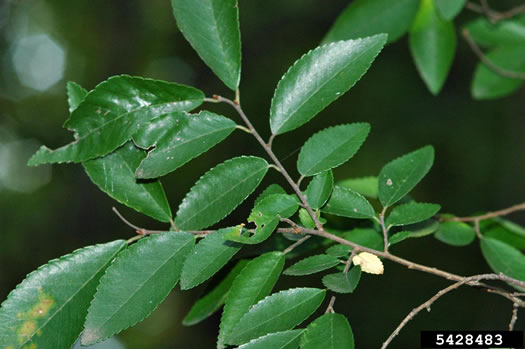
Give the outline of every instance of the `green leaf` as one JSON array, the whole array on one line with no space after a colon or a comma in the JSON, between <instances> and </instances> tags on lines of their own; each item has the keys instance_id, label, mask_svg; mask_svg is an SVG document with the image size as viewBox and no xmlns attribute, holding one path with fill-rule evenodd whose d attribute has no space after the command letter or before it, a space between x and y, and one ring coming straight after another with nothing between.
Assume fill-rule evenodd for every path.
<instances>
[{"instance_id":1,"label":"green leaf","mask_svg":"<svg viewBox=\"0 0 525 349\"><path fill-rule=\"evenodd\" d=\"M481 239L481 250L485 259L491 268L496 273L502 273L510 277L523 281L525 281L525 255L515 248L501 241L484 237L486 238Z\"/></svg>"},{"instance_id":2,"label":"green leaf","mask_svg":"<svg viewBox=\"0 0 525 349\"><path fill-rule=\"evenodd\" d=\"M262 242L270 236L280 222L280 218L287 218L293 215L298 210L298 204L295 196L291 196L286 194L273 194L261 200L254 208L248 218L248 222L254 222L256 225L255 233L251 236L241 235L241 230L239 229L230 231L226 236L229 240L240 242L246 244L257 244Z\"/></svg>"},{"instance_id":3,"label":"green leaf","mask_svg":"<svg viewBox=\"0 0 525 349\"><path fill-rule=\"evenodd\" d=\"M446 79L454 58L456 47L456 36L454 26L452 22L442 19L437 12L434 5L434 0L422 0L420 9L410 30L409 39L410 50L416 66L420 75L432 94L437 95L443 86Z\"/></svg>"},{"instance_id":4,"label":"green leaf","mask_svg":"<svg viewBox=\"0 0 525 349\"><path fill-rule=\"evenodd\" d=\"M335 186L331 196L324 208L323 207L323 212L345 217L361 219L365 218L366 219L375 217L375 211L368 201L360 194L348 188L337 186Z\"/></svg>"},{"instance_id":5,"label":"green leaf","mask_svg":"<svg viewBox=\"0 0 525 349\"><path fill-rule=\"evenodd\" d=\"M365 196L370 198L377 199L378 197L378 181L377 177L373 176L368 176L370 177L351 178L338 182L337 185L348 188L352 189Z\"/></svg>"},{"instance_id":6,"label":"green leaf","mask_svg":"<svg viewBox=\"0 0 525 349\"><path fill-rule=\"evenodd\" d=\"M466 0L435 0L435 4L439 14L443 19L447 20L451 20L455 18L461 11L466 4Z\"/></svg>"},{"instance_id":7,"label":"green leaf","mask_svg":"<svg viewBox=\"0 0 525 349\"><path fill-rule=\"evenodd\" d=\"M424 222L416 224L414 228L414 226L412 226L410 231L411 235L410 237L418 238L427 236L434 233L435 232L439 229L440 223L436 220L429 220Z\"/></svg>"},{"instance_id":8,"label":"green leaf","mask_svg":"<svg viewBox=\"0 0 525 349\"><path fill-rule=\"evenodd\" d=\"M521 15L507 20L499 21L496 23L492 23L484 17L480 17L468 23L465 28L476 43L482 46L488 47L507 46L506 47L524 45L525 43L525 15Z\"/></svg>"},{"instance_id":9,"label":"green leaf","mask_svg":"<svg viewBox=\"0 0 525 349\"><path fill-rule=\"evenodd\" d=\"M254 304L265 297L270 293L278 279L283 269L285 260L283 252L270 252L259 256L248 263L233 283L229 294L226 300L221 320L217 348L224 348L225 338L238 331L240 320L243 316Z\"/></svg>"},{"instance_id":10,"label":"green leaf","mask_svg":"<svg viewBox=\"0 0 525 349\"><path fill-rule=\"evenodd\" d=\"M345 239L360 245L377 250L383 250L383 238L381 234L373 229L367 228L357 228L345 233L343 236Z\"/></svg>"},{"instance_id":11,"label":"green leaf","mask_svg":"<svg viewBox=\"0 0 525 349\"><path fill-rule=\"evenodd\" d=\"M426 146L396 159L390 162L382 168L378 177L379 183L378 189L380 202L385 207L391 206L400 200L414 188L428 172L432 166L434 159L434 150L432 146Z\"/></svg>"},{"instance_id":12,"label":"green leaf","mask_svg":"<svg viewBox=\"0 0 525 349\"><path fill-rule=\"evenodd\" d=\"M132 142L129 142L115 151L103 157L87 161L82 164L91 181L97 185L100 189L114 199L123 204L160 221L165 222L169 222L172 217L171 210L162 186L159 180L144 181L135 179L135 171L137 167L146 155L144 151L135 147Z\"/></svg>"},{"instance_id":13,"label":"green leaf","mask_svg":"<svg viewBox=\"0 0 525 349\"><path fill-rule=\"evenodd\" d=\"M287 268L284 272L285 275L290 275L297 276L308 275L312 274L329 269L339 264L341 262L337 258L329 255L323 254L311 256L300 261Z\"/></svg>"},{"instance_id":14,"label":"green leaf","mask_svg":"<svg viewBox=\"0 0 525 349\"><path fill-rule=\"evenodd\" d=\"M480 230L485 237L496 239L506 243L520 250L525 250L525 228L522 227L514 223L499 217L498 217L480 222Z\"/></svg>"},{"instance_id":15,"label":"green leaf","mask_svg":"<svg viewBox=\"0 0 525 349\"><path fill-rule=\"evenodd\" d=\"M409 231L400 231L390 236L388 240L389 245L392 245L403 241L411 237L411 232Z\"/></svg>"},{"instance_id":16,"label":"green leaf","mask_svg":"<svg viewBox=\"0 0 525 349\"><path fill-rule=\"evenodd\" d=\"M254 191L262 180L268 169L268 164L263 158L240 156L226 161L211 169L202 176L189 191L179 207L175 223L179 229L188 230L196 230L208 227L219 221L228 215Z\"/></svg>"},{"instance_id":17,"label":"green leaf","mask_svg":"<svg viewBox=\"0 0 525 349\"><path fill-rule=\"evenodd\" d=\"M202 154L226 138L229 134L235 130L236 124L231 120L222 116L202 110L199 114L191 114L184 112L180 112L163 115L155 119L145 127L141 128L133 137L134 144L145 149L150 149L147 156L141 163L136 172L137 178L157 178L175 170L194 158Z\"/></svg>"},{"instance_id":18,"label":"green leaf","mask_svg":"<svg viewBox=\"0 0 525 349\"><path fill-rule=\"evenodd\" d=\"M386 221L386 226L400 226L412 224L420 222L428 219L434 216L441 209L440 205L427 203L420 203L413 202L405 204L394 207Z\"/></svg>"},{"instance_id":19,"label":"green leaf","mask_svg":"<svg viewBox=\"0 0 525 349\"><path fill-rule=\"evenodd\" d=\"M327 170L313 177L306 190L306 194L307 200L312 209L316 210L322 207L326 202L330 196L333 190L334 182L333 174L331 170Z\"/></svg>"},{"instance_id":20,"label":"green leaf","mask_svg":"<svg viewBox=\"0 0 525 349\"><path fill-rule=\"evenodd\" d=\"M263 190L256 199L254 203L254 207L258 205L263 199L273 194L286 194L286 192L280 185L276 184L271 184Z\"/></svg>"},{"instance_id":21,"label":"green leaf","mask_svg":"<svg viewBox=\"0 0 525 349\"><path fill-rule=\"evenodd\" d=\"M67 90L69 110L70 114L71 113L78 107L88 93L88 91L75 82L69 81L66 86Z\"/></svg>"},{"instance_id":22,"label":"green leaf","mask_svg":"<svg viewBox=\"0 0 525 349\"><path fill-rule=\"evenodd\" d=\"M352 330L345 316L334 313L327 313L310 323L306 329L301 341L301 349L316 349L320 348L327 349L354 349L354 339Z\"/></svg>"},{"instance_id":23,"label":"green leaf","mask_svg":"<svg viewBox=\"0 0 525 349\"><path fill-rule=\"evenodd\" d=\"M321 304L325 296L326 291L314 288L296 288L273 294L260 301L256 304L242 317L236 330L230 333L225 340L226 343L233 344L242 344L269 333L280 331L285 331L293 328L309 317Z\"/></svg>"},{"instance_id":24,"label":"green leaf","mask_svg":"<svg viewBox=\"0 0 525 349\"><path fill-rule=\"evenodd\" d=\"M240 260L217 286L207 294L196 302L185 317L183 321L183 325L188 326L194 325L199 323L207 318L217 311L224 303L230 291L232 285L235 279L241 272L249 261L247 260Z\"/></svg>"},{"instance_id":25,"label":"green leaf","mask_svg":"<svg viewBox=\"0 0 525 349\"><path fill-rule=\"evenodd\" d=\"M354 123L330 127L320 131L308 139L301 149L298 159L297 166L299 173L305 176L310 176L318 174L329 169L337 167L344 163L354 156L368 136L371 126L367 123Z\"/></svg>"},{"instance_id":26,"label":"green leaf","mask_svg":"<svg viewBox=\"0 0 525 349\"><path fill-rule=\"evenodd\" d=\"M81 339L82 345L92 345L114 335L143 320L166 298L178 281L184 260L193 247L195 238L192 234L181 232L167 232L142 239L118 255L101 279L94 298L89 309Z\"/></svg>"},{"instance_id":27,"label":"green leaf","mask_svg":"<svg viewBox=\"0 0 525 349\"><path fill-rule=\"evenodd\" d=\"M520 79L513 79L505 77L495 72L482 63L478 63L473 78L471 90L472 96L476 99L490 99L503 97L508 95L522 86L524 81ZM486 58L495 65L505 70L525 73L525 44L501 47L495 49L486 54Z\"/></svg>"},{"instance_id":28,"label":"green leaf","mask_svg":"<svg viewBox=\"0 0 525 349\"><path fill-rule=\"evenodd\" d=\"M271 333L261 337L254 339L247 343L238 347L237 349L296 349L298 348L301 336L304 330L302 329L298 329L296 330L292 330L280 332Z\"/></svg>"},{"instance_id":29,"label":"green leaf","mask_svg":"<svg viewBox=\"0 0 525 349\"><path fill-rule=\"evenodd\" d=\"M241 42L239 26L238 0L224 0L220 1L206 0L171 0L173 11L178 26L183 35L197 52L201 58L212 70L230 89L235 90L239 85L241 69Z\"/></svg>"},{"instance_id":30,"label":"green leaf","mask_svg":"<svg viewBox=\"0 0 525 349\"><path fill-rule=\"evenodd\" d=\"M127 244L122 239L108 243L86 247L75 251L58 259L53 260L29 274L24 281L13 290L2 304L0 310L0 347L8 349L37 348L70 349L80 334L87 311L96 289L98 282L104 271L117 254Z\"/></svg>"},{"instance_id":31,"label":"green leaf","mask_svg":"<svg viewBox=\"0 0 525 349\"><path fill-rule=\"evenodd\" d=\"M361 275L361 267L354 267L347 273L343 272L325 275L322 280L324 286L336 293L352 293L358 285Z\"/></svg>"},{"instance_id":32,"label":"green leaf","mask_svg":"<svg viewBox=\"0 0 525 349\"><path fill-rule=\"evenodd\" d=\"M390 0L355 0L342 12L336 20L323 40L323 43L359 38L381 33L388 33L388 43L394 42L406 33L416 14L420 0L398 0L394 2Z\"/></svg>"},{"instance_id":33,"label":"green leaf","mask_svg":"<svg viewBox=\"0 0 525 349\"><path fill-rule=\"evenodd\" d=\"M270 113L270 122L272 134L281 134L295 129L309 121L327 106L346 92L362 77L383 47L386 41L386 34L381 34L375 36L359 39L338 42L319 47L309 52L299 59L284 75L278 84L272 101Z\"/></svg>"},{"instance_id":34,"label":"green leaf","mask_svg":"<svg viewBox=\"0 0 525 349\"><path fill-rule=\"evenodd\" d=\"M182 290L186 290L195 287L210 278L216 273L240 250L242 245L227 240L225 235L236 228L224 228L212 233L208 235L197 244L184 263L181 275L180 285Z\"/></svg>"},{"instance_id":35,"label":"green leaf","mask_svg":"<svg viewBox=\"0 0 525 349\"><path fill-rule=\"evenodd\" d=\"M109 78L87 94L81 104L71 114L64 126L75 132L75 141L55 150L43 146L29 160L28 165L33 166L46 163L81 162L105 155L113 151L128 141L137 131L151 120L163 114L178 111L188 111L195 108L201 104L205 95L199 90L187 86L160 81L122 75Z\"/></svg>"},{"instance_id":36,"label":"green leaf","mask_svg":"<svg viewBox=\"0 0 525 349\"><path fill-rule=\"evenodd\" d=\"M451 221L447 222L440 223L439 229L435 233L435 237L439 240L450 245L455 246L465 246L470 244L475 238L475 232L473 228L469 225L462 222L458 222Z\"/></svg>"}]
</instances>

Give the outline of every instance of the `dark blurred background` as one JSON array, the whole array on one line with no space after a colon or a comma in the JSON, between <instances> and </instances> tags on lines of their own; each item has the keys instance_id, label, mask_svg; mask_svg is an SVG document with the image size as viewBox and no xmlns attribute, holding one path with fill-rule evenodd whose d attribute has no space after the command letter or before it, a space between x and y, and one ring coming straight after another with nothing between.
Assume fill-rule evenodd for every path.
<instances>
[{"instance_id":1,"label":"dark blurred background","mask_svg":"<svg viewBox=\"0 0 525 349\"><path fill-rule=\"evenodd\" d=\"M25 167L28 157L43 143L53 148L72 141L71 134L60 127L68 116L65 83L72 80L90 89L110 76L124 73L194 85L208 94L232 95L202 62L177 30L168 0L95 0L91 1L33 0L18 1L0 0L0 296L2 300L31 271L50 260L87 245L130 237L135 234L111 212L114 204L135 224L151 228L164 227L114 202L91 183L80 165ZM348 122L365 121L371 123L372 131L366 143L353 160L334 171L336 179L377 174L382 166L391 159L427 144L435 145L436 159L433 169L413 193L415 200L442 204L443 211L463 215L502 208L524 201L525 193L525 88L499 101L474 101L470 95L470 83L477 60L460 37L456 57L444 90L436 98L427 91L412 62L406 37L384 49L363 79L344 96L303 127L276 139L275 150L296 178L296 151L312 133L325 126ZM267 1L240 1L243 46L242 99L245 110L265 138L269 135L268 110L276 83L291 64L304 53L317 45L348 0L271 0ZM406 314L448 283L443 280L387 262L384 276L364 275L355 294L339 297L334 307L348 316L354 331L358 348L378 348ZM505 329L510 319L512 305L496 295L465 287L442 298L429 313L422 313L404 329L391 348L416 348L419 342L419 331L423 329ZM204 288L182 293L178 289L144 322L118 336L120 342L128 348L214 348L221 313L194 327L182 327L181 320ZM490 271L481 255L477 241L465 248L449 247L431 237L407 241L394 248L393 252L409 259L464 275ZM239 131L207 154L162 179L174 212L190 187L207 169L233 156L248 153L263 155L255 140ZM302 285L320 285L320 275L307 280L283 277L278 289ZM235 211L221 226L245 221L250 208L248 204ZM240 121L230 108L213 106L214 110ZM519 1L492 1L497 8L509 8ZM286 185L276 174L270 174L260 188L274 181ZM458 26L475 16L465 11L456 20ZM518 213L510 218L525 225L525 215ZM525 318L523 314L515 327L525 329Z\"/></svg>"}]
</instances>

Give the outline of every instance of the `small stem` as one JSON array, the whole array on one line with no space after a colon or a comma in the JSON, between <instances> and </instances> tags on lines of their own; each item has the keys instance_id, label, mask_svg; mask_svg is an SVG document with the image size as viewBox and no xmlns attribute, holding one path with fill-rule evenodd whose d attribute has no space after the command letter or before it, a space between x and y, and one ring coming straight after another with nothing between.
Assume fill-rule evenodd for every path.
<instances>
[{"instance_id":1,"label":"small stem","mask_svg":"<svg viewBox=\"0 0 525 349\"><path fill-rule=\"evenodd\" d=\"M352 264L353 257L355 256L358 251L357 249L354 249L347 260L344 268L343 273L347 273L349 271L350 267ZM332 312L333 314L334 310L334 307L333 309L336 299L336 295L333 295L330 300L329 304L325 312L325 313Z\"/></svg>"},{"instance_id":2,"label":"small stem","mask_svg":"<svg viewBox=\"0 0 525 349\"><path fill-rule=\"evenodd\" d=\"M252 133L249 129L245 127L240 125L236 125L236 128L245 132L249 134L253 134Z\"/></svg>"},{"instance_id":3,"label":"small stem","mask_svg":"<svg viewBox=\"0 0 525 349\"><path fill-rule=\"evenodd\" d=\"M269 167L274 169L281 173L281 169L277 166L273 164L270 164Z\"/></svg>"},{"instance_id":4,"label":"small stem","mask_svg":"<svg viewBox=\"0 0 525 349\"><path fill-rule=\"evenodd\" d=\"M274 134L272 134L269 139L267 145L266 143L267 147L271 149L273 142L274 138L275 140L276 135Z\"/></svg>"},{"instance_id":5,"label":"small stem","mask_svg":"<svg viewBox=\"0 0 525 349\"><path fill-rule=\"evenodd\" d=\"M330 313L334 313L334 311L333 306L336 300L336 296L334 295L333 294L328 305L326 309L325 314Z\"/></svg>"},{"instance_id":6,"label":"small stem","mask_svg":"<svg viewBox=\"0 0 525 349\"><path fill-rule=\"evenodd\" d=\"M511 331L513 330L518 317L518 310L519 306L517 303L513 303L513 307L511 319L509 325L509 331Z\"/></svg>"},{"instance_id":7,"label":"small stem","mask_svg":"<svg viewBox=\"0 0 525 349\"><path fill-rule=\"evenodd\" d=\"M240 104L240 90L238 87L235 91L235 99L234 101L236 104Z\"/></svg>"},{"instance_id":8,"label":"small stem","mask_svg":"<svg viewBox=\"0 0 525 349\"><path fill-rule=\"evenodd\" d=\"M128 245L138 240L143 238L145 236L143 235L137 235L131 238L126 241Z\"/></svg>"},{"instance_id":9,"label":"small stem","mask_svg":"<svg viewBox=\"0 0 525 349\"><path fill-rule=\"evenodd\" d=\"M495 64L485 56L483 52L475 42L472 38L470 34L466 28L462 32L463 36L469 45L472 51L473 51L483 64L496 73L503 77L514 79L525 80L525 73L518 72L509 70L502 68Z\"/></svg>"},{"instance_id":10,"label":"small stem","mask_svg":"<svg viewBox=\"0 0 525 349\"><path fill-rule=\"evenodd\" d=\"M311 237L310 235L307 235L305 236L291 245L282 252L285 254L286 254L294 250L295 248L303 243ZM295 229L297 229L296 227Z\"/></svg>"},{"instance_id":11,"label":"small stem","mask_svg":"<svg viewBox=\"0 0 525 349\"><path fill-rule=\"evenodd\" d=\"M496 22L496 20L494 18L491 10L487 0L480 0L482 10L485 15L489 20L491 23L495 24Z\"/></svg>"},{"instance_id":12,"label":"small stem","mask_svg":"<svg viewBox=\"0 0 525 349\"><path fill-rule=\"evenodd\" d=\"M302 181L305 177L304 175L301 175L296 184L298 188L299 187L300 189L300 185Z\"/></svg>"},{"instance_id":13,"label":"small stem","mask_svg":"<svg viewBox=\"0 0 525 349\"><path fill-rule=\"evenodd\" d=\"M474 222L504 216L519 211L525 211L525 202L523 203L517 204L504 209L499 210L476 216L460 217L442 218L441 221L449 221L470 222Z\"/></svg>"},{"instance_id":14,"label":"small stem","mask_svg":"<svg viewBox=\"0 0 525 349\"><path fill-rule=\"evenodd\" d=\"M272 160L276 166L280 169L281 173L285 178L293 189L300 200L304 204L306 209L314 222L318 230L323 230L323 227L319 220L308 203L305 196L303 194L300 189L293 180L288 173L270 147L262 138L257 131L253 126L249 119L244 112L241 106L236 102L218 95L214 95L213 98L218 101L226 103L232 106L243 120L252 134L260 144Z\"/></svg>"},{"instance_id":15,"label":"small stem","mask_svg":"<svg viewBox=\"0 0 525 349\"><path fill-rule=\"evenodd\" d=\"M384 252L387 253L388 251L388 230L386 226L385 225L385 215L387 208L388 207L384 207L382 211L379 215L379 222L383 233L384 247Z\"/></svg>"},{"instance_id":16,"label":"small stem","mask_svg":"<svg viewBox=\"0 0 525 349\"><path fill-rule=\"evenodd\" d=\"M465 8L477 13L481 14L485 14L488 19L493 23L496 23L502 20L508 19L525 12L525 4L520 5L503 12L498 12L493 10L489 8L488 11L481 6L473 2L466 2Z\"/></svg>"}]
</instances>

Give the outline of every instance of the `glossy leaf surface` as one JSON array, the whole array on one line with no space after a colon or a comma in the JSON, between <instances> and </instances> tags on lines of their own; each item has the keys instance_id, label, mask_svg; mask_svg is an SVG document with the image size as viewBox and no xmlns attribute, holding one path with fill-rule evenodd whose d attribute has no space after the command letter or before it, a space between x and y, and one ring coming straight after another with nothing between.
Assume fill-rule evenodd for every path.
<instances>
[{"instance_id":1,"label":"glossy leaf surface","mask_svg":"<svg viewBox=\"0 0 525 349\"><path fill-rule=\"evenodd\" d=\"M510 94L522 86L524 82L523 80L505 77L492 70L482 63L478 63L473 78L471 90L472 96L476 99L490 99L503 97ZM525 42L524 44L508 46L497 48L486 54L487 59L497 66L505 70L525 74Z\"/></svg>"},{"instance_id":2,"label":"glossy leaf surface","mask_svg":"<svg viewBox=\"0 0 525 349\"><path fill-rule=\"evenodd\" d=\"M134 172L146 155L144 151L135 147L133 142L129 142L113 152L103 157L87 161L82 163L85 170L92 182L96 184L101 190L119 202L140 212L150 216L162 222L169 222L172 217L171 210L166 196L162 186L159 180L137 180Z\"/></svg>"},{"instance_id":3,"label":"glossy leaf surface","mask_svg":"<svg viewBox=\"0 0 525 349\"><path fill-rule=\"evenodd\" d=\"M263 158L242 156L225 161L211 169L202 176L189 191L179 207L175 223L179 229L188 230L196 230L205 228L221 220L240 204L255 190L262 180L268 169L268 164Z\"/></svg>"},{"instance_id":4,"label":"glossy leaf surface","mask_svg":"<svg viewBox=\"0 0 525 349\"><path fill-rule=\"evenodd\" d=\"M90 345L110 337L145 319L167 296L178 281L184 260L193 247L195 238L192 234L181 232L167 232L142 239L118 255L101 279L94 298L89 309L81 339L83 345Z\"/></svg>"},{"instance_id":5,"label":"glossy leaf surface","mask_svg":"<svg viewBox=\"0 0 525 349\"><path fill-rule=\"evenodd\" d=\"M276 349L296 349L298 348L301 336L304 330L300 329L296 329L298 330L293 330L271 333L252 340L249 342L238 347L237 349L269 349L267 348Z\"/></svg>"},{"instance_id":6,"label":"glossy leaf surface","mask_svg":"<svg viewBox=\"0 0 525 349\"><path fill-rule=\"evenodd\" d=\"M443 19L447 20L451 20L458 15L466 4L466 0L435 0L435 4L439 14Z\"/></svg>"},{"instance_id":7,"label":"glossy leaf surface","mask_svg":"<svg viewBox=\"0 0 525 349\"><path fill-rule=\"evenodd\" d=\"M69 108L69 112L72 113L84 99L88 92L88 91L75 82L69 81L66 86L67 90L68 102Z\"/></svg>"},{"instance_id":8,"label":"glossy leaf surface","mask_svg":"<svg viewBox=\"0 0 525 349\"><path fill-rule=\"evenodd\" d=\"M91 246L74 251L73 253L51 261L28 275L24 281L13 290L2 304L0 310L0 347L16 349L29 348L46 348L67 349L71 348L82 330L85 317L99 281L105 270L117 254L127 244L122 239L108 243Z\"/></svg>"},{"instance_id":9,"label":"glossy leaf surface","mask_svg":"<svg viewBox=\"0 0 525 349\"><path fill-rule=\"evenodd\" d=\"M225 0L221 1L207 0L171 0L173 11L178 26L183 35L197 52L201 58L212 70L230 89L235 90L239 85L241 69L241 41L240 37L238 4L237 0Z\"/></svg>"},{"instance_id":10,"label":"glossy leaf surface","mask_svg":"<svg viewBox=\"0 0 525 349\"><path fill-rule=\"evenodd\" d=\"M227 297L221 319L218 343L218 348L224 348L224 339L238 330L240 320L243 316L254 304L265 297L270 293L278 279L283 269L285 260L284 255L280 252L270 252L259 256L248 263L241 273L235 280Z\"/></svg>"},{"instance_id":11,"label":"glossy leaf surface","mask_svg":"<svg viewBox=\"0 0 525 349\"><path fill-rule=\"evenodd\" d=\"M313 321L306 329L301 341L301 349L316 349L320 348L327 349L354 349L354 339L352 330L345 316L334 313L327 313Z\"/></svg>"},{"instance_id":12,"label":"glossy leaf surface","mask_svg":"<svg viewBox=\"0 0 525 349\"><path fill-rule=\"evenodd\" d=\"M462 222L446 222L440 223L439 229L435 233L435 237L439 240L450 245L457 246L465 246L470 244L475 238L475 232L472 226Z\"/></svg>"},{"instance_id":13,"label":"glossy leaf surface","mask_svg":"<svg viewBox=\"0 0 525 349\"><path fill-rule=\"evenodd\" d=\"M339 259L329 255L325 254L319 254L321 255L316 255L305 258L294 264L285 270L283 274L288 275L299 276L312 274L332 268L340 263Z\"/></svg>"},{"instance_id":14,"label":"glossy leaf surface","mask_svg":"<svg viewBox=\"0 0 525 349\"><path fill-rule=\"evenodd\" d=\"M375 215L375 211L368 201L360 194L348 188L337 186L335 186L331 196L327 203L323 209L323 212L346 217L360 219L373 218Z\"/></svg>"},{"instance_id":15,"label":"glossy leaf surface","mask_svg":"<svg viewBox=\"0 0 525 349\"><path fill-rule=\"evenodd\" d=\"M296 129L310 120L327 106L346 92L357 82L368 69L385 44L387 35L381 34L361 39L343 41L321 46L309 52L299 59L284 75L278 84L272 101L270 113L270 126L273 134L281 134Z\"/></svg>"},{"instance_id":16,"label":"glossy leaf surface","mask_svg":"<svg viewBox=\"0 0 525 349\"><path fill-rule=\"evenodd\" d=\"M444 84L453 61L456 48L456 36L454 26L452 22L442 19L435 8L434 2L440 0L422 0L421 6L410 30L409 38L410 50L416 66L419 73L431 93L435 95L439 93Z\"/></svg>"},{"instance_id":17,"label":"glossy leaf surface","mask_svg":"<svg viewBox=\"0 0 525 349\"><path fill-rule=\"evenodd\" d=\"M240 260L216 287L197 301L195 303L183 320L183 325L188 326L194 325L204 320L217 311L224 303L229 293L234 280L244 268L248 262L247 260Z\"/></svg>"},{"instance_id":18,"label":"glossy leaf surface","mask_svg":"<svg viewBox=\"0 0 525 349\"><path fill-rule=\"evenodd\" d=\"M434 149L430 146L426 146L396 159L390 162L382 168L378 177L379 185L379 198L382 205L386 207L392 205L400 200L413 189L428 172L432 166L434 159Z\"/></svg>"},{"instance_id":19,"label":"glossy leaf surface","mask_svg":"<svg viewBox=\"0 0 525 349\"><path fill-rule=\"evenodd\" d=\"M286 194L286 192L280 185L273 183L275 184L271 184L262 191L256 199L254 203L254 207L258 205L263 199L273 194Z\"/></svg>"},{"instance_id":20,"label":"glossy leaf surface","mask_svg":"<svg viewBox=\"0 0 525 349\"><path fill-rule=\"evenodd\" d=\"M231 344L242 344L254 339L272 332L285 331L293 328L302 322L307 318L319 307L325 296L326 291L314 288L297 288L276 293L269 296L255 304L241 319L237 328L226 338L225 342Z\"/></svg>"},{"instance_id":21,"label":"glossy leaf surface","mask_svg":"<svg viewBox=\"0 0 525 349\"><path fill-rule=\"evenodd\" d=\"M236 125L231 119L206 111L202 111L198 114L191 114L180 112L163 115L153 120L147 126L143 127L133 136L133 140L137 146L149 150L147 156L137 169L136 174L137 178L157 178L175 170L194 158L205 152L223 140L235 129Z\"/></svg>"},{"instance_id":22,"label":"glossy leaf surface","mask_svg":"<svg viewBox=\"0 0 525 349\"><path fill-rule=\"evenodd\" d=\"M355 123L351 124L341 125L327 128L315 134L307 140L301 149L298 159L297 167L300 174L307 176L311 176L336 167L344 163L354 156L361 146L367 137L370 130L370 125L366 123Z\"/></svg>"},{"instance_id":23,"label":"glossy leaf surface","mask_svg":"<svg viewBox=\"0 0 525 349\"><path fill-rule=\"evenodd\" d=\"M394 207L391 212L386 221L386 226L400 226L412 224L420 222L428 219L434 216L440 209L440 205L427 203L418 203L412 202L405 204L399 205Z\"/></svg>"},{"instance_id":24,"label":"glossy leaf surface","mask_svg":"<svg viewBox=\"0 0 525 349\"><path fill-rule=\"evenodd\" d=\"M493 271L497 273L502 273L513 278L523 281L525 281L525 255L515 248L501 241L489 238L483 238L481 241L481 250L485 259Z\"/></svg>"},{"instance_id":25,"label":"glossy leaf surface","mask_svg":"<svg viewBox=\"0 0 525 349\"><path fill-rule=\"evenodd\" d=\"M386 0L357 0L352 2L338 17L323 40L323 43L333 42L343 40L354 39L382 33L388 33L388 42L394 42L407 32L416 14L420 0L400 0L396 1Z\"/></svg>"},{"instance_id":26,"label":"glossy leaf surface","mask_svg":"<svg viewBox=\"0 0 525 349\"><path fill-rule=\"evenodd\" d=\"M242 243L249 244L257 244L262 242L270 236L276 228L279 223L281 218L287 218L293 215L298 210L298 203L296 197L285 194L272 194L261 200L254 208L248 218L248 222L252 222L256 224L256 228L254 234L251 236L241 235L241 229L230 230L226 236L228 239Z\"/></svg>"},{"instance_id":27,"label":"glossy leaf surface","mask_svg":"<svg viewBox=\"0 0 525 349\"><path fill-rule=\"evenodd\" d=\"M72 113L70 119L65 122L64 126L75 132L75 141L56 150L52 150L44 146L39 149L27 163L31 166L47 163L81 162L108 154L128 141L140 128L145 126L149 121L160 115L176 111L188 111L197 107L202 103L204 96L201 91L187 86L161 81L121 75L109 78L87 94L82 102Z\"/></svg>"},{"instance_id":28,"label":"glossy leaf surface","mask_svg":"<svg viewBox=\"0 0 525 349\"><path fill-rule=\"evenodd\" d=\"M324 286L325 286L332 291L338 293L352 293L358 285L361 275L361 267L354 267L348 271L350 272L344 272L329 274L324 276L322 280Z\"/></svg>"},{"instance_id":29,"label":"glossy leaf surface","mask_svg":"<svg viewBox=\"0 0 525 349\"><path fill-rule=\"evenodd\" d=\"M216 273L240 250L242 245L228 240L225 237L226 234L236 228L225 228L214 232L199 241L187 258L182 269L180 284L182 290L186 290L195 287L210 278Z\"/></svg>"},{"instance_id":30,"label":"glossy leaf surface","mask_svg":"<svg viewBox=\"0 0 525 349\"><path fill-rule=\"evenodd\" d=\"M326 202L332 193L334 182L333 174L331 170L327 170L313 177L307 188L306 193L307 200L312 209L316 210L322 207Z\"/></svg>"}]
</instances>

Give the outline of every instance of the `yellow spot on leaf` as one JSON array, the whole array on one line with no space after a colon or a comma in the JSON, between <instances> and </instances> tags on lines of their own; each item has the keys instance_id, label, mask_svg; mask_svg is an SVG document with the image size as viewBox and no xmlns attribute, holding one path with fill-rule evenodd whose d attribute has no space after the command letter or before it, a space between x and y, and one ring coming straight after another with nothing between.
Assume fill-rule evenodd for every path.
<instances>
[{"instance_id":1,"label":"yellow spot on leaf","mask_svg":"<svg viewBox=\"0 0 525 349\"><path fill-rule=\"evenodd\" d=\"M21 344L25 342L31 338L36 330L37 326L36 322L32 320L26 320L28 321L24 321L17 331L18 338L18 342Z\"/></svg>"},{"instance_id":2,"label":"yellow spot on leaf","mask_svg":"<svg viewBox=\"0 0 525 349\"><path fill-rule=\"evenodd\" d=\"M25 349L36 349L37 347L35 343L31 343L31 344L26 345L22 348Z\"/></svg>"},{"instance_id":3,"label":"yellow spot on leaf","mask_svg":"<svg viewBox=\"0 0 525 349\"><path fill-rule=\"evenodd\" d=\"M363 252L353 257L352 261L354 265L360 265L362 271L367 273L376 274L383 274L384 270L384 267L380 259L375 255L367 252Z\"/></svg>"}]
</instances>

